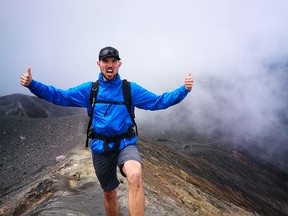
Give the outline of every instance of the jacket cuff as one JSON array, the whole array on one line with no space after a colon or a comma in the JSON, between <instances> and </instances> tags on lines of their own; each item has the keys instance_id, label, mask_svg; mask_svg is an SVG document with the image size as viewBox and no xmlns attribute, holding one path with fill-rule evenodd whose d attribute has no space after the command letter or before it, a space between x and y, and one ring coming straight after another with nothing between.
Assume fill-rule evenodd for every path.
<instances>
[{"instance_id":1,"label":"jacket cuff","mask_svg":"<svg viewBox=\"0 0 288 216\"><path fill-rule=\"evenodd\" d=\"M184 84L181 88L181 91L184 93L189 94L187 93L191 92L192 88L191 90L187 90L185 87L185 86Z\"/></svg>"},{"instance_id":2,"label":"jacket cuff","mask_svg":"<svg viewBox=\"0 0 288 216\"><path fill-rule=\"evenodd\" d=\"M28 87L29 90L32 91L33 91L34 88L35 90L36 82L37 81L33 80L32 81Z\"/></svg>"}]
</instances>

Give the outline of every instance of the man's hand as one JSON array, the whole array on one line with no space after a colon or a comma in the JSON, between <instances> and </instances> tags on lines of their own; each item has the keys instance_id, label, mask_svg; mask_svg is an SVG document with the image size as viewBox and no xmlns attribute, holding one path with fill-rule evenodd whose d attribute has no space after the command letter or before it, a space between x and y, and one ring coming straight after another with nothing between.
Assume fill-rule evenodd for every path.
<instances>
[{"instance_id":1,"label":"man's hand","mask_svg":"<svg viewBox=\"0 0 288 216\"><path fill-rule=\"evenodd\" d=\"M22 74L20 80L20 84L26 87L27 87L31 84L32 80L31 68L30 66L27 68L27 72Z\"/></svg>"},{"instance_id":2,"label":"man's hand","mask_svg":"<svg viewBox=\"0 0 288 216\"><path fill-rule=\"evenodd\" d=\"M191 73L190 73L186 76L185 81L185 87L189 92L192 88L193 84L193 79Z\"/></svg>"}]
</instances>

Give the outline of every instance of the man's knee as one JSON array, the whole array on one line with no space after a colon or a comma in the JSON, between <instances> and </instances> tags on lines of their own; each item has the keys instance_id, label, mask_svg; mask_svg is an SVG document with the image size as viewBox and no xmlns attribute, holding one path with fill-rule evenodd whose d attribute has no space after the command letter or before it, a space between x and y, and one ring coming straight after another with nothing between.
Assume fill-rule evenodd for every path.
<instances>
[{"instance_id":1,"label":"man's knee","mask_svg":"<svg viewBox=\"0 0 288 216\"><path fill-rule=\"evenodd\" d=\"M114 190L107 192L104 191L104 196L107 201L113 200L116 199L117 195L117 189L114 189Z\"/></svg>"},{"instance_id":2,"label":"man's knee","mask_svg":"<svg viewBox=\"0 0 288 216\"><path fill-rule=\"evenodd\" d=\"M132 186L132 185L136 185L137 186L142 185L142 167L140 163L135 161L131 162L133 163L129 163L125 164L124 172L125 172L127 178L128 184Z\"/></svg>"},{"instance_id":3,"label":"man's knee","mask_svg":"<svg viewBox=\"0 0 288 216\"><path fill-rule=\"evenodd\" d=\"M127 177L128 182L131 184L138 184L142 182L142 174L141 170L133 170Z\"/></svg>"}]
</instances>

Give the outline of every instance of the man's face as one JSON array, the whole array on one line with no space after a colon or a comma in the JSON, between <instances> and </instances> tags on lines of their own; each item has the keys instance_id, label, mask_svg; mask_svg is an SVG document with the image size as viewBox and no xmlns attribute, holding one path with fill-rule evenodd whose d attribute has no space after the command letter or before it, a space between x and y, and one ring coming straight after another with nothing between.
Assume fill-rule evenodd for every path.
<instances>
[{"instance_id":1,"label":"man's face","mask_svg":"<svg viewBox=\"0 0 288 216\"><path fill-rule=\"evenodd\" d=\"M116 58L110 57L108 57L104 59L97 62L97 64L99 67L104 77L104 80L108 80L110 81L115 79L119 69L122 63L118 60Z\"/></svg>"}]
</instances>

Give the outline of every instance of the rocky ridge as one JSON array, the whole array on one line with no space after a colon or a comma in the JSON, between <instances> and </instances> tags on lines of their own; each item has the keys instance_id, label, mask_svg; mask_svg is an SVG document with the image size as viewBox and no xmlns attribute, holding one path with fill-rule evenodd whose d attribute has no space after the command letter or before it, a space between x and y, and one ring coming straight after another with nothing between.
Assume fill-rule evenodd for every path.
<instances>
[{"instance_id":1,"label":"rocky ridge","mask_svg":"<svg viewBox=\"0 0 288 216\"><path fill-rule=\"evenodd\" d=\"M260 161L241 148L229 144L229 140L202 144L197 137L183 140L164 133L151 135L140 129L140 136L139 145L144 164L144 183L146 198L146 215L287 215L288 210L287 175L268 163ZM42 118L31 118L27 116L15 115L7 115L9 109L9 103L5 103L6 108L0 107L7 114L1 115L0 136L1 143L0 148L1 189L0 214L5 215L96 215L104 215L102 192L93 170L90 150L84 148L87 117L82 115ZM127 204L127 181L118 173L121 183L118 194L120 205L121 215L128 215ZM39 108L32 106L32 110ZM180 151L178 146L183 146Z\"/></svg>"}]
</instances>

